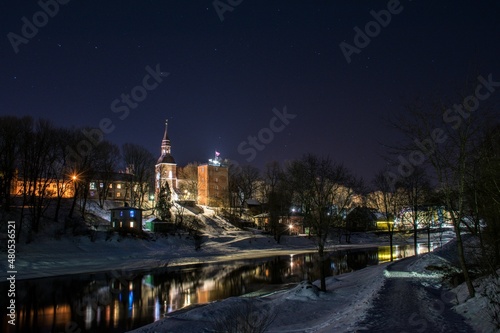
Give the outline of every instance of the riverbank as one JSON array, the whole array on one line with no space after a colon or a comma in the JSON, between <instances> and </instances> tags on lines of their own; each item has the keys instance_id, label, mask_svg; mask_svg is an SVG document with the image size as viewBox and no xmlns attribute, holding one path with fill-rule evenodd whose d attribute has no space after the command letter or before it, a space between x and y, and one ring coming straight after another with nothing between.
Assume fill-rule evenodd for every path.
<instances>
[{"instance_id":1,"label":"riverbank","mask_svg":"<svg viewBox=\"0 0 500 333\"><path fill-rule=\"evenodd\" d=\"M382 287L394 279L412 279L416 283L428 286L439 291L438 295L446 295L446 300L441 297L431 298L423 297L419 299L422 308L426 308L435 317L446 323L446 312L442 312L445 305L464 317L470 327L463 327L463 332L493 333L498 331L492 322L488 305L488 299L479 292L485 289L492 282L485 279L474 281L479 293L474 298L468 299L464 283L452 289L444 284L444 271L436 268L453 266L445 257L454 252L455 244L451 243L435 252L405 259L407 268L403 271L392 271L387 268L393 263L386 263L369 267L350 273L327 278L327 292L320 292L318 288L319 282L310 283L304 282L289 290L283 290L260 297L234 297L186 310L170 313L160 320L128 333L178 332L187 333L225 331L241 331L250 325L257 326L271 333L300 332L318 332L322 333L337 332L364 332L369 330L363 322L370 310L377 312L373 307ZM425 327L427 318L425 313L416 312L411 317L398 319L406 323L409 331L422 331ZM388 319L387 332L391 331L390 316L379 319ZM400 301L404 302L404 295L399 295Z\"/></svg>"},{"instance_id":2,"label":"riverbank","mask_svg":"<svg viewBox=\"0 0 500 333\"><path fill-rule=\"evenodd\" d=\"M193 238L186 234L160 236L156 235L148 240L100 233L92 240L87 236L64 236L59 238L39 237L29 244L21 243L16 248L16 259L17 279L21 280L44 277L117 270L126 271L141 270L203 263L205 264L235 260L312 252L316 251L315 239L305 236L283 236L279 245L271 236L256 231L244 231L233 227L222 220L216 220L205 234L201 248L197 250ZM235 325L235 320L225 322L223 318L240 318L245 313L253 313L251 318L247 316L243 320L255 322L262 316L261 325L269 325L269 332L347 332L362 331L364 327L357 327L362 321L381 287L390 276L385 273L388 262L351 273L327 278L327 293L320 293L315 285L301 283L292 289L266 293L264 297L236 297L173 313L162 319L134 331L138 333L159 331L178 332L198 332L215 327ZM476 326L487 328L476 332L493 332L484 316L487 302L479 296L468 302L464 290L459 287L456 291L458 303L457 310ZM329 242L327 247L328 251L384 246L388 246L388 238L370 233L354 233L349 244L338 244L336 239ZM426 271L426 266L433 265L432 255L418 258L419 265L413 267L409 275L430 278L433 282L440 276L436 271ZM399 235L394 244L412 245L411 235ZM433 235L432 242L447 241L452 234ZM0 269L0 277L4 280L6 271L6 267ZM425 243L428 237L421 234L420 243ZM446 258L451 256L442 254Z\"/></svg>"},{"instance_id":3,"label":"riverbank","mask_svg":"<svg viewBox=\"0 0 500 333\"><path fill-rule=\"evenodd\" d=\"M208 235L199 250L195 249L193 239L187 235L165 236L158 236L151 240L147 240L120 236L116 234L107 240L106 233L101 233L92 241L88 236L63 237L59 240L53 239L39 239L29 244L18 244L16 248L16 259L15 263L18 280L74 274L115 270L129 270L151 269L160 267L185 265L264 257L278 255L303 253L317 251L315 239L304 236L283 236L279 245L271 236L249 231L232 230L219 235ZM386 239L381 239L374 235L361 233L353 236L351 244L330 244L327 249L332 250L387 245ZM0 270L0 278L5 279L7 270L3 261Z\"/></svg>"},{"instance_id":4,"label":"riverbank","mask_svg":"<svg viewBox=\"0 0 500 333\"><path fill-rule=\"evenodd\" d=\"M383 283L384 279L383 271L389 263L385 263L350 273L328 278L327 283L328 292L320 293L316 285L304 282L289 290L277 292L263 297L254 298L244 297L233 297L219 302L215 302L193 309L172 314L154 323L129 332L138 333L167 332L181 332L186 333L220 331L234 329L239 325L268 325L266 332L352 332L369 307L371 300Z\"/></svg>"},{"instance_id":5,"label":"riverbank","mask_svg":"<svg viewBox=\"0 0 500 333\"><path fill-rule=\"evenodd\" d=\"M166 235L152 234L146 239L135 238L131 236L121 236L117 233L97 232L92 236L73 236L70 231L62 232L62 222L56 223L46 219L40 232L27 243L28 235L22 234L20 243L16 244L15 255L15 267L17 280L116 270L143 270L169 266L175 266L264 257L298 253L313 252L318 250L315 237L282 235L279 245L271 235L263 234L259 229L241 230L206 208L204 214L197 215L204 227L200 230L203 234L201 246L197 249L197 245L193 237L186 233L179 233ZM359 232L353 233L349 244L339 242L337 238L328 241L325 249L329 251L370 246L374 247L388 245L388 237ZM405 245L412 244L411 235L396 234L394 244ZM96 205L91 205L93 216L103 218L108 214ZM0 279L7 278L7 261L0 261ZM0 234L0 251L7 251L7 234ZM443 234L435 234L432 242L446 242L442 238ZM422 243L426 243L426 237L422 235ZM443 235L449 239L450 235Z\"/></svg>"}]
</instances>

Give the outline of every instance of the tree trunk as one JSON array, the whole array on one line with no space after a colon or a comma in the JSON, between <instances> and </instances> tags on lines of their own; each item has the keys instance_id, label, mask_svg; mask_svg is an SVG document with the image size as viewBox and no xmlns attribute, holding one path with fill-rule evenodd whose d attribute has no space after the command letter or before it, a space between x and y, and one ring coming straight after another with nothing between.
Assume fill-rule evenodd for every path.
<instances>
[{"instance_id":1,"label":"tree trunk","mask_svg":"<svg viewBox=\"0 0 500 333\"><path fill-rule=\"evenodd\" d=\"M326 291L326 275L325 266L324 249L324 245L320 240L320 244L318 246L318 251L320 266L320 277L321 285L320 287L321 291Z\"/></svg>"},{"instance_id":2,"label":"tree trunk","mask_svg":"<svg viewBox=\"0 0 500 333\"><path fill-rule=\"evenodd\" d=\"M390 230L389 232L390 248L390 261L392 262L394 260L393 255L393 230Z\"/></svg>"},{"instance_id":3,"label":"tree trunk","mask_svg":"<svg viewBox=\"0 0 500 333\"><path fill-rule=\"evenodd\" d=\"M414 242L414 253L416 257L418 255L418 251L417 236L417 222L414 222L414 236L413 234Z\"/></svg>"},{"instance_id":4,"label":"tree trunk","mask_svg":"<svg viewBox=\"0 0 500 333\"><path fill-rule=\"evenodd\" d=\"M16 226L16 243L19 243L22 230L24 215L24 199L23 201L23 205L21 208L21 210L19 224L20 225Z\"/></svg>"},{"instance_id":5,"label":"tree trunk","mask_svg":"<svg viewBox=\"0 0 500 333\"><path fill-rule=\"evenodd\" d=\"M430 234L430 226L427 227L428 248L428 252L431 252Z\"/></svg>"},{"instance_id":6,"label":"tree trunk","mask_svg":"<svg viewBox=\"0 0 500 333\"><path fill-rule=\"evenodd\" d=\"M72 218L73 216L74 209L76 205L77 195L77 190L75 190L75 191L72 204L68 215L69 218ZM66 229L66 226L65 227Z\"/></svg>"},{"instance_id":7,"label":"tree trunk","mask_svg":"<svg viewBox=\"0 0 500 333\"><path fill-rule=\"evenodd\" d=\"M12 176L8 176L5 182L5 184L6 188L4 189L5 193L4 192L5 202L5 206L4 208L7 212L10 211L11 201L11 195L10 191L12 184L12 180L10 177Z\"/></svg>"},{"instance_id":8,"label":"tree trunk","mask_svg":"<svg viewBox=\"0 0 500 333\"><path fill-rule=\"evenodd\" d=\"M472 283L472 281L469 275L468 269L466 264L464 251L463 246L463 244L460 231L459 224L455 223L455 232L457 240L457 247L460 265L463 272L463 274L469 293L470 298L475 297L475 289Z\"/></svg>"}]
</instances>

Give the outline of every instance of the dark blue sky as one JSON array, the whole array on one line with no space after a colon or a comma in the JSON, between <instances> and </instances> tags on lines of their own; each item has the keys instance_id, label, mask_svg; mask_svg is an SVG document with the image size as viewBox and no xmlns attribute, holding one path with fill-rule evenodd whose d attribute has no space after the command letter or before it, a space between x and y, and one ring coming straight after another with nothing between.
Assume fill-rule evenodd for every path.
<instances>
[{"instance_id":1,"label":"dark blue sky","mask_svg":"<svg viewBox=\"0 0 500 333\"><path fill-rule=\"evenodd\" d=\"M56 125L97 127L103 118L109 118L116 128L105 137L118 144L129 142L142 144L158 156L165 120L168 116L172 153L181 166L192 160L203 161L211 157L216 149L225 157L244 163L250 158L248 137L261 135L267 142L250 163L260 167L272 160L294 159L307 152L325 155L342 162L358 175L367 178L384 165L382 143L395 143L399 136L388 128L383 118L404 111L403 103L417 96L451 96L455 89L462 88L467 77L492 74L499 82L500 1L420 1L400 0L399 14L392 14L390 23L371 39L370 43L347 61L338 45L344 41L354 46L355 26L362 28L374 19L369 11L385 10L391 1L263 1L245 0L224 13L222 22L211 1L167 1L163 0L119 1L73 0L59 7L58 12L40 25L36 34L17 46L17 54L9 40L9 32L22 36L23 16L31 22L42 7L35 1L4 1L0 6L1 36L0 115L31 115L51 119ZM164 74L161 83L123 117L124 112L113 112L112 102L135 89L139 94L148 66L155 68L157 63ZM273 123L276 131L265 130L275 116L273 108L283 111L285 105L288 113L296 116L283 127L280 122ZM124 101L114 107L125 106Z\"/></svg>"}]
</instances>

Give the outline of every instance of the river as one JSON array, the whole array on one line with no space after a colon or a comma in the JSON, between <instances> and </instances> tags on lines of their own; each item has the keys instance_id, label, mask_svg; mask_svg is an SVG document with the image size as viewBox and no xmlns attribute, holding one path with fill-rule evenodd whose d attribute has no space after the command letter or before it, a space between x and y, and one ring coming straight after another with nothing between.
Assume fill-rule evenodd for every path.
<instances>
[{"instance_id":1,"label":"river","mask_svg":"<svg viewBox=\"0 0 500 333\"><path fill-rule=\"evenodd\" d=\"M313 281L318 278L318 261L315 252L296 255L276 256L272 257L156 269L145 271L112 271L17 281L17 324L14 330L8 323L5 314L2 319L2 332L58 333L63 332L67 333L92 332L120 333L146 325L160 319L168 313L188 307L236 296L247 295L261 295L292 286L301 281L309 279ZM388 246L332 251L325 263L329 270L329 275L343 274L388 261L390 252ZM394 252L396 259L413 255L413 246L395 246ZM0 286L2 296L7 294L7 284L3 282ZM419 252L427 252L427 248L422 244Z\"/></svg>"}]
</instances>

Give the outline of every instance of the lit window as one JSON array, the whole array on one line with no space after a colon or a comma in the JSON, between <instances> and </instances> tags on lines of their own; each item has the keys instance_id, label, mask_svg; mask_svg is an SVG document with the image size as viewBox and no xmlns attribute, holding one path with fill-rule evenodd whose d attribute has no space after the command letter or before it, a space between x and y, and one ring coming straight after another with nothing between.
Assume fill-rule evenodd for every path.
<instances>
[{"instance_id":1,"label":"lit window","mask_svg":"<svg viewBox=\"0 0 500 333\"><path fill-rule=\"evenodd\" d=\"M103 185L105 184L101 183L100 184L100 188L103 188Z\"/></svg>"},{"instance_id":2,"label":"lit window","mask_svg":"<svg viewBox=\"0 0 500 333\"><path fill-rule=\"evenodd\" d=\"M117 192L116 195L117 198L121 197L121 192Z\"/></svg>"},{"instance_id":3,"label":"lit window","mask_svg":"<svg viewBox=\"0 0 500 333\"><path fill-rule=\"evenodd\" d=\"M133 228L134 228L134 221L130 221L130 227Z\"/></svg>"},{"instance_id":4,"label":"lit window","mask_svg":"<svg viewBox=\"0 0 500 333\"><path fill-rule=\"evenodd\" d=\"M120 211L120 217L123 217L123 211Z\"/></svg>"},{"instance_id":5,"label":"lit window","mask_svg":"<svg viewBox=\"0 0 500 333\"><path fill-rule=\"evenodd\" d=\"M95 182L91 182L90 185L90 190L95 190L96 188L96 183Z\"/></svg>"},{"instance_id":6,"label":"lit window","mask_svg":"<svg viewBox=\"0 0 500 333\"><path fill-rule=\"evenodd\" d=\"M116 188L117 186L117 189L121 189L121 184L117 184Z\"/></svg>"},{"instance_id":7,"label":"lit window","mask_svg":"<svg viewBox=\"0 0 500 333\"><path fill-rule=\"evenodd\" d=\"M134 210L130 210L130 217L135 217L135 211Z\"/></svg>"},{"instance_id":8,"label":"lit window","mask_svg":"<svg viewBox=\"0 0 500 333\"><path fill-rule=\"evenodd\" d=\"M113 184L109 184L109 188L112 189L113 188Z\"/></svg>"}]
</instances>

